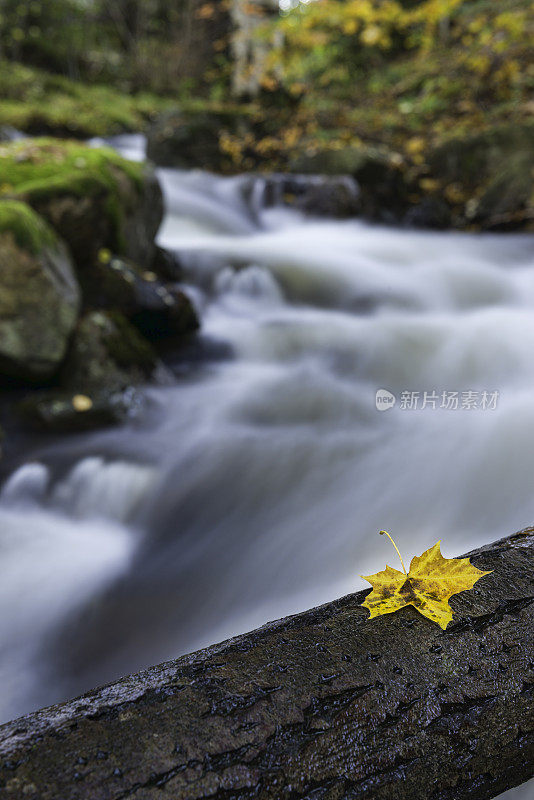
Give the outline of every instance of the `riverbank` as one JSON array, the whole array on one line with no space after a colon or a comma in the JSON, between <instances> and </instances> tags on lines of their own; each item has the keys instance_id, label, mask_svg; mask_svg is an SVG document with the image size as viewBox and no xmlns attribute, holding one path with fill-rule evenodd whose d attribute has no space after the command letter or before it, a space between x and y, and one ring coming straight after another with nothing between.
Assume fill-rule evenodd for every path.
<instances>
[{"instance_id":1,"label":"riverbank","mask_svg":"<svg viewBox=\"0 0 534 800\"><path fill-rule=\"evenodd\" d=\"M0 172L2 176L0 203L0 381L4 393L12 390L17 401L21 425L58 432L81 430L119 422L135 411L137 396L133 387L147 380L158 368L158 341L172 336L177 343L198 327L198 318L188 298L177 288L178 270L173 273L173 259L158 248L154 241L164 213L160 186L151 167L126 161L110 148L93 148L70 140L24 138L0 144ZM19 403L20 393L25 385L32 391Z\"/></svg>"},{"instance_id":2,"label":"riverbank","mask_svg":"<svg viewBox=\"0 0 534 800\"><path fill-rule=\"evenodd\" d=\"M407 114L403 92L394 96L359 89L358 108L349 111L345 100L334 115L310 108L309 101L271 94L249 103L231 103L184 96L181 100L148 93L129 96L107 86L87 85L29 67L4 62L0 64L0 130L4 126L4 139L13 127L29 135L42 134L76 138L104 137L126 132L145 132L148 137L148 156L157 166L206 169L219 174L240 174L244 171L352 177L358 184L362 200L359 207L349 206L351 213L382 222L439 229L508 231L534 229L534 128L531 105L526 101L513 107L507 99L496 96L483 111L473 102L452 101L441 124L437 112ZM402 75L417 74L420 83L426 74L424 61L404 57ZM390 91L394 89L392 66ZM381 128L376 114L384 121Z\"/></svg>"}]
</instances>

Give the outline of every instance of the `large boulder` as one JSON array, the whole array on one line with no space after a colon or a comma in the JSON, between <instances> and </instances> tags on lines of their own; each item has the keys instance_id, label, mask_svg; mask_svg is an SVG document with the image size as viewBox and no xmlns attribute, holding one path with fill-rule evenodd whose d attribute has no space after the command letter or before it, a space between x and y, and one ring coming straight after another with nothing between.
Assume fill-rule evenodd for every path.
<instances>
[{"instance_id":1,"label":"large boulder","mask_svg":"<svg viewBox=\"0 0 534 800\"><path fill-rule=\"evenodd\" d=\"M397 219L405 206L406 189L402 169L402 158L397 154L381 148L362 145L361 146L312 148L304 150L289 163L289 171L307 175L349 176L356 181L360 189L361 211L367 217L391 221Z\"/></svg>"},{"instance_id":2,"label":"large boulder","mask_svg":"<svg viewBox=\"0 0 534 800\"><path fill-rule=\"evenodd\" d=\"M453 138L443 143L430 154L428 159L429 173L440 193L448 199L455 213L454 223L458 228L472 223L484 229L499 229L532 228L534 224L534 124L498 126L476 134Z\"/></svg>"},{"instance_id":3,"label":"large boulder","mask_svg":"<svg viewBox=\"0 0 534 800\"><path fill-rule=\"evenodd\" d=\"M0 201L0 374L26 380L39 381L48 379L56 372L65 355L69 338L76 322L80 301L80 293L68 251L45 221L24 203L17 201Z\"/></svg>"},{"instance_id":4,"label":"large boulder","mask_svg":"<svg viewBox=\"0 0 534 800\"><path fill-rule=\"evenodd\" d=\"M83 285L84 271L90 270L100 250L106 248L148 265L156 253L154 239L163 215L163 204L161 191L153 171L145 165L128 162L110 148L93 148L76 142L47 139L25 139L0 145L0 171L4 195L24 200L43 216L69 246Z\"/></svg>"}]
</instances>

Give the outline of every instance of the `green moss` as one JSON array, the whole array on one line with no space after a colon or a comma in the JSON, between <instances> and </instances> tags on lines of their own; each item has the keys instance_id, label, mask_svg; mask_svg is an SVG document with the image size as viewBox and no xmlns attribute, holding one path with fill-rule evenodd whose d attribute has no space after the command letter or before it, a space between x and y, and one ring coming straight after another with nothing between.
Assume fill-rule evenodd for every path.
<instances>
[{"instance_id":1,"label":"green moss","mask_svg":"<svg viewBox=\"0 0 534 800\"><path fill-rule=\"evenodd\" d=\"M35 198L65 193L83 195L103 186L116 192L118 185L116 170L123 171L136 185L141 185L142 177L142 166L124 159L110 148L92 148L74 141L59 141L55 139L40 138L29 140L21 140L0 145L0 173L2 177L2 193L27 195Z\"/></svg>"},{"instance_id":2,"label":"green moss","mask_svg":"<svg viewBox=\"0 0 534 800\"><path fill-rule=\"evenodd\" d=\"M23 202L12 200L2 200L0 204L0 234L10 233L18 246L36 255L40 253L47 247L53 247L57 241L55 234L45 221L27 205Z\"/></svg>"},{"instance_id":3,"label":"green moss","mask_svg":"<svg viewBox=\"0 0 534 800\"><path fill-rule=\"evenodd\" d=\"M106 86L82 84L42 70L0 60L0 125L9 125L27 132L40 134L48 132L53 134L87 138L93 136L107 136L123 132L143 130L154 116L172 105L174 101L148 93L130 95Z\"/></svg>"},{"instance_id":4,"label":"green moss","mask_svg":"<svg viewBox=\"0 0 534 800\"><path fill-rule=\"evenodd\" d=\"M101 195L105 197L105 209L114 226L117 246L120 251L124 243L120 241L123 210L129 188L135 191L141 188L143 179L143 166L126 160L110 148L93 148L76 142L45 138L38 138L0 144L0 173L2 180L0 191L5 197L21 199L37 207L48 200L61 196L92 197Z\"/></svg>"}]
</instances>

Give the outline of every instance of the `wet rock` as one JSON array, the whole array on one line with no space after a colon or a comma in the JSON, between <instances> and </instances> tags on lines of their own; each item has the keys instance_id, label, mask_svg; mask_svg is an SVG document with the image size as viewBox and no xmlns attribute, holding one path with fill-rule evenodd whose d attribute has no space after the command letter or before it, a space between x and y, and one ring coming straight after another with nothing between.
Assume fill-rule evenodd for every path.
<instances>
[{"instance_id":1,"label":"wet rock","mask_svg":"<svg viewBox=\"0 0 534 800\"><path fill-rule=\"evenodd\" d=\"M188 169L199 168L217 172L223 169L225 157L220 145L221 139L225 134L232 135L245 132L248 127L248 122L241 111L226 110L217 112L205 111L173 111L160 115L152 125L147 134L147 157L160 166Z\"/></svg>"},{"instance_id":2,"label":"wet rock","mask_svg":"<svg viewBox=\"0 0 534 800\"><path fill-rule=\"evenodd\" d=\"M151 265L151 269L161 278L165 280L179 280L183 274L183 270L181 262L177 254L169 250L156 246Z\"/></svg>"},{"instance_id":3,"label":"wet rock","mask_svg":"<svg viewBox=\"0 0 534 800\"><path fill-rule=\"evenodd\" d=\"M93 311L84 315L77 324L66 359L61 371L60 378L62 387L71 391L93 396L99 393L108 394L125 390L129 387L143 382L151 375L157 364L157 358L150 345L128 321L120 313L107 311Z\"/></svg>"},{"instance_id":4,"label":"wet rock","mask_svg":"<svg viewBox=\"0 0 534 800\"><path fill-rule=\"evenodd\" d=\"M148 339L158 339L170 336L183 335L196 331L199 327L199 320L192 304L188 297L174 285L162 282L153 270L143 270L133 262L113 255L107 251L101 251L98 263L91 272L86 288L91 302L96 305L120 310Z\"/></svg>"},{"instance_id":5,"label":"wet rock","mask_svg":"<svg viewBox=\"0 0 534 800\"><path fill-rule=\"evenodd\" d=\"M25 425L36 430L58 433L70 433L87 431L121 423L136 413L142 401L137 393L131 388L121 392L107 393L103 392L90 395L76 394L59 391L33 394L24 399L19 406L19 413Z\"/></svg>"},{"instance_id":6,"label":"wet rock","mask_svg":"<svg viewBox=\"0 0 534 800\"><path fill-rule=\"evenodd\" d=\"M289 168L291 172L309 175L350 176L356 181L360 189L361 212L367 217L389 221L396 220L406 204L406 188L401 170L402 158L397 154L380 148L363 146L317 150L302 153L292 161Z\"/></svg>"},{"instance_id":7,"label":"wet rock","mask_svg":"<svg viewBox=\"0 0 534 800\"><path fill-rule=\"evenodd\" d=\"M56 372L65 354L69 338L77 318L80 301L80 292L67 249L44 220L21 201L0 201L0 375L31 381L47 380Z\"/></svg>"},{"instance_id":8,"label":"wet rock","mask_svg":"<svg viewBox=\"0 0 534 800\"><path fill-rule=\"evenodd\" d=\"M243 195L248 205L256 211L274 206L285 205L308 214L332 218L346 218L358 215L361 210L361 197L358 183L349 175L330 176L320 175L300 175L273 174L265 176L255 175L249 176L243 184Z\"/></svg>"},{"instance_id":9,"label":"wet rock","mask_svg":"<svg viewBox=\"0 0 534 800\"><path fill-rule=\"evenodd\" d=\"M81 431L119 423L138 412L142 405L142 398L134 388L148 379L158 364L157 359L150 346L121 314L103 311L95 311L85 314L79 321L74 332L67 356L60 373L60 388L42 393L34 393L23 400L19 407L22 420L33 428L57 432Z\"/></svg>"},{"instance_id":10,"label":"wet rock","mask_svg":"<svg viewBox=\"0 0 534 800\"><path fill-rule=\"evenodd\" d=\"M18 199L23 199L44 217L69 246L83 283L85 270L90 269L101 249L105 247L142 263L150 263L155 253L154 237L161 221L163 212L162 194L153 170L148 166L127 161L109 148L93 148L74 142L49 139L26 139L0 144L0 169L5 190Z\"/></svg>"},{"instance_id":11,"label":"wet rock","mask_svg":"<svg viewBox=\"0 0 534 800\"><path fill-rule=\"evenodd\" d=\"M484 229L503 229L534 228L534 178L532 167L534 160L534 124L500 126L472 135L452 139L444 143L428 156L430 176L441 183L443 193L452 207L455 226L462 227L467 224L475 224Z\"/></svg>"}]
</instances>

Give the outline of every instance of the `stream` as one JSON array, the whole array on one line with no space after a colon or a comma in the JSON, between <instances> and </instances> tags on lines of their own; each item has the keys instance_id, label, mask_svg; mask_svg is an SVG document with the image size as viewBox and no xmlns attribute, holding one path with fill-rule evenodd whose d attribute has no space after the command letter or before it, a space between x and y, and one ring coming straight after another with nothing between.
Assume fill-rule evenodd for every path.
<instances>
[{"instance_id":1,"label":"stream","mask_svg":"<svg viewBox=\"0 0 534 800\"><path fill-rule=\"evenodd\" d=\"M168 208L159 243L177 252L184 269L184 283L203 318L198 344L168 358L175 379L146 387L144 412L123 427L58 439L53 444L33 448L4 484L0 496L0 550L4 574L0 586L0 719L5 720L77 694L102 683L367 586L359 576L377 571L397 557L380 529L390 530L406 560L443 538L442 553L449 558L533 523L534 423L534 250L529 236L420 232L305 216L284 204L266 206L263 178L219 178L207 173L159 170ZM143 158L141 137L123 138L114 144L130 158ZM526 786L512 792L516 800L532 796Z\"/></svg>"}]
</instances>

